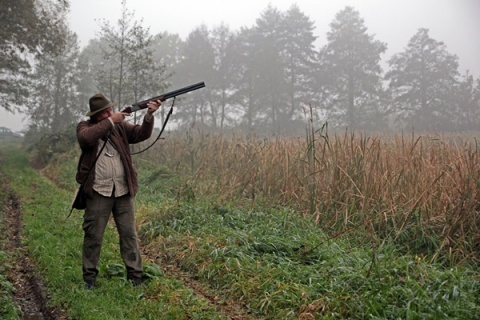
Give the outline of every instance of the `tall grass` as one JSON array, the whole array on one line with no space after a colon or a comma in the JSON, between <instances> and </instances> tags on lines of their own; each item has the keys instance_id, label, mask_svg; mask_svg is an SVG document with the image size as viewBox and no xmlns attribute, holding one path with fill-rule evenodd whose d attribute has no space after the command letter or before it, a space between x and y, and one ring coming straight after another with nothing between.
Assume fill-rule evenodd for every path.
<instances>
[{"instance_id":1,"label":"tall grass","mask_svg":"<svg viewBox=\"0 0 480 320\"><path fill-rule=\"evenodd\" d=\"M368 226L379 239L390 239L406 245L409 249L433 254L435 259L441 255L453 262L476 258L480 237L477 209L479 198L479 152L477 142L473 135L454 136L403 134L389 136L371 135L348 131L329 135L325 126L318 130L308 127L306 137L289 138L279 137L264 138L231 134L205 134L201 132L189 132L170 136L145 156L153 163L160 163L190 177L190 185L198 195L215 197L216 202L233 201L245 203L267 202L273 205L288 206L313 217L318 224L335 233L359 226Z\"/></svg>"}]
</instances>

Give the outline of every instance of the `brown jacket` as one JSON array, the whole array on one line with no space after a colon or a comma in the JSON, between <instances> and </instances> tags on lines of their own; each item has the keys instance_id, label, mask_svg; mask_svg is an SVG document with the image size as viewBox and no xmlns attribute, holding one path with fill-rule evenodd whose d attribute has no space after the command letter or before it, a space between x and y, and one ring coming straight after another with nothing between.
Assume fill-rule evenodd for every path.
<instances>
[{"instance_id":1,"label":"brown jacket","mask_svg":"<svg viewBox=\"0 0 480 320\"><path fill-rule=\"evenodd\" d=\"M103 146L104 140L100 140L109 134L109 138L112 143L119 152L121 157L127 179L127 183L130 195L134 197L138 191L138 180L137 173L133 165L131 157L129 144L133 144L141 142L149 138L153 132L154 120L148 122L144 120L142 125L134 125L124 122L113 126L109 119L105 119L99 122L93 122L90 120L80 122L77 126L77 137L82 153L80 157L76 177L76 181L81 184L88 177L84 185L84 189L87 196L93 196L93 184L95 177L95 170L88 174L93 165L96 158L98 148Z\"/></svg>"}]
</instances>

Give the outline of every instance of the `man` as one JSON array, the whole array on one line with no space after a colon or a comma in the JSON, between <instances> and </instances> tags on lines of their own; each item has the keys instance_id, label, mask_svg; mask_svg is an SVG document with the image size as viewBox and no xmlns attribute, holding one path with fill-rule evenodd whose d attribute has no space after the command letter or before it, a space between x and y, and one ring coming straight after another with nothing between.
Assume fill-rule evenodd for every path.
<instances>
[{"instance_id":1,"label":"man","mask_svg":"<svg viewBox=\"0 0 480 320\"><path fill-rule=\"evenodd\" d=\"M117 104L112 103L102 94L96 94L89 99L90 110L86 115L91 119L77 123L77 138L82 152L79 162L76 178L78 183L84 183L84 190L87 198L83 224L84 236L82 253L83 277L86 287L90 289L94 288L98 271L98 263L100 255L103 237L111 212L119 234L121 255L126 268L127 278L136 286L142 284L143 269L138 244L134 215L134 197L138 190L138 182L137 173L132 163L129 144L138 143L147 139L151 136L154 125L154 118L153 114L161 104L161 100L148 102L148 110L141 125L133 125L123 120L129 113L119 112L113 112L112 108Z\"/></svg>"}]
</instances>

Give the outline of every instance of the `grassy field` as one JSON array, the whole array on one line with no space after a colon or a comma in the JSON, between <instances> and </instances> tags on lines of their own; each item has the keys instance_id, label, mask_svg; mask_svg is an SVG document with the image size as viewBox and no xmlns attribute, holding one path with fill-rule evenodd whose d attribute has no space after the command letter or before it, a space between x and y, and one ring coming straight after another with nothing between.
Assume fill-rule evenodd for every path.
<instances>
[{"instance_id":1,"label":"grassy field","mask_svg":"<svg viewBox=\"0 0 480 320\"><path fill-rule=\"evenodd\" d=\"M10 181L10 186L21 200L25 226L24 237L28 249L48 287L52 304L61 307L73 319L448 319L470 319L480 317L480 286L475 254L476 232L471 224L476 222L474 214L468 211L476 206L476 173L473 169L478 156L476 150L466 142L425 138L397 138L389 141L352 136L331 137L317 131L303 141L299 139L255 139L240 137L189 135L168 137L160 146L135 160L140 176L141 190L137 200L137 221L146 263L144 268L153 279L146 288L133 288L125 281L114 226L109 226L102 253L99 288L89 292L82 287L80 263L81 229L81 211L66 219L74 185L73 179L78 151L58 155L49 166L40 171L32 169L25 154L17 149L2 150L2 169ZM464 215L452 215L460 208L464 208Z\"/></svg>"},{"instance_id":2,"label":"grassy field","mask_svg":"<svg viewBox=\"0 0 480 320\"><path fill-rule=\"evenodd\" d=\"M411 252L428 253L432 258L453 264L473 262L478 263L480 240L478 205L480 201L480 154L474 133L454 136L402 134L392 136L372 135L345 132L329 136L326 127L306 133L306 138L273 138L265 139L228 134L220 135L189 133L169 137L145 156L154 166L163 165L178 173L189 177L188 184L196 193L220 203L233 202L242 206L264 203L268 206L290 207L301 214L311 216L315 223L331 235L364 225L379 242L388 239Z\"/></svg>"},{"instance_id":3,"label":"grassy field","mask_svg":"<svg viewBox=\"0 0 480 320\"><path fill-rule=\"evenodd\" d=\"M204 299L182 284L179 280L164 277L156 265L147 261L145 267L152 280L148 288L135 288L128 283L122 269L118 267L121 262L114 226L110 226L106 232L102 254L101 275L97 289L91 291L84 289L81 271L81 249L82 237L81 220L78 212L67 219L71 197L71 192L60 188L31 168L25 154L15 149L2 150L2 170L10 180L10 188L21 198L24 227L23 241L36 265L38 272L44 280L51 298L49 303L66 311L69 318L76 319L226 319ZM12 311L5 310L0 318L5 319L17 319ZM3 292L2 299L8 299L8 295ZM9 291L7 287L2 291Z\"/></svg>"}]
</instances>

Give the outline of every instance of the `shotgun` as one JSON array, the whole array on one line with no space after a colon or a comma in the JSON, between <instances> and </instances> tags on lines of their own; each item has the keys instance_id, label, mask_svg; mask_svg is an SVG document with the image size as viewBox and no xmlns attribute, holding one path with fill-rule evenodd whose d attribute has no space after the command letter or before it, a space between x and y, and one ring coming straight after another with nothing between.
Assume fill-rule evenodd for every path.
<instances>
[{"instance_id":1,"label":"shotgun","mask_svg":"<svg viewBox=\"0 0 480 320\"><path fill-rule=\"evenodd\" d=\"M159 100L163 102L168 99L173 98L179 95L185 94L192 91L200 89L206 86L204 82L198 82L198 83L185 87L157 96L141 101L135 103L126 107L122 112L131 113L135 112L139 110L147 108L147 103L150 101L154 101Z\"/></svg>"}]
</instances>

